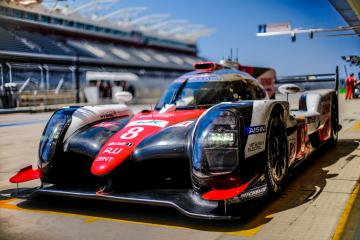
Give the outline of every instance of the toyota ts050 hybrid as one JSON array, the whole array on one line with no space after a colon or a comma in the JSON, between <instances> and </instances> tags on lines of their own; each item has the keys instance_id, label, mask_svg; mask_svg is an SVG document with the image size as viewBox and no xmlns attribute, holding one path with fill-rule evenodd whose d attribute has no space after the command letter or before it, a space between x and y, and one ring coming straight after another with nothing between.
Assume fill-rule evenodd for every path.
<instances>
[{"instance_id":1,"label":"toyota ts050 hybrid","mask_svg":"<svg viewBox=\"0 0 360 240\"><path fill-rule=\"evenodd\" d=\"M195 71L183 75L174 81L160 99L153 110L144 110L135 114L124 104L98 106L68 107L56 111L47 123L40 142L38 170L30 166L19 171L10 181L16 183L38 178L43 183L28 196L43 194L67 196L115 201L171 206L191 217L214 219L227 219L240 217L254 198L279 193L284 186L289 170L305 159L325 142L335 145L338 137L338 102L336 89L309 91L299 94L298 109L290 110L288 101L270 100L264 88L249 74L226 66L211 62L202 62L195 64ZM287 84L279 88L286 94L300 91L296 84Z\"/></svg>"}]
</instances>

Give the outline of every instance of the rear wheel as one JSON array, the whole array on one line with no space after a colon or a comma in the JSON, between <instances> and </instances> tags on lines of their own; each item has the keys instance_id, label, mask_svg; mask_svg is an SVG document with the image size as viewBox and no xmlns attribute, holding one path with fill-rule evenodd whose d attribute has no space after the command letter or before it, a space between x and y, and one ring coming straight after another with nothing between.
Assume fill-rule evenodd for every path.
<instances>
[{"instance_id":1,"label":"rear wheel","mask_svg":"<svg viewBox=\"0 0 360 240\"><path fill-rule=\"evenodd\" d=\"M268 126L267 145L266 144L267 153L267 157L265 167L265 174L269 192L274 193L279 193L283 188L287 175L288 167L287 144L287 138L285 125L282 120L280 116L272 116Z\"/></svg>"}]
</instances>

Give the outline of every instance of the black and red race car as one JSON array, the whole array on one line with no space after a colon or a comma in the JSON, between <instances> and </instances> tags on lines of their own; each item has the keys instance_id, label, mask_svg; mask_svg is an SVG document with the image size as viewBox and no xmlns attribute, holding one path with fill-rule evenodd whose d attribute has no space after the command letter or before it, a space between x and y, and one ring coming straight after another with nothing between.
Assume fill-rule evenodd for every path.
<instances>
[{"instance_id":1,"label":"black and red race car","mask_svg":"<svg viewBox=\"0 0 360 240\"><path fill-rule=\"evenodd\" d=\"M15 183L40 178L42 183L31 195L46 194L126 202L172 206L191 217L214 219L228 219L241 217L252 204L251 199L280 192L284 185L289 171L325 142L336 145L339 127L337 91L332 89L302 92L299 98L299 109L289 111L289 101L270 100L263 86L254 78L245 72L212 62L195 63L195 71L185 74L174 81L160 99L154 110L144 110L134 115L125 104L76 107L66 107L55 112L47 124L42 136L39 148L39 160L38 169L25 168L9 180ZM287 94L299 91L298 87L293 84L282 85L280 90Z\"/></svg>"}]
</instances>

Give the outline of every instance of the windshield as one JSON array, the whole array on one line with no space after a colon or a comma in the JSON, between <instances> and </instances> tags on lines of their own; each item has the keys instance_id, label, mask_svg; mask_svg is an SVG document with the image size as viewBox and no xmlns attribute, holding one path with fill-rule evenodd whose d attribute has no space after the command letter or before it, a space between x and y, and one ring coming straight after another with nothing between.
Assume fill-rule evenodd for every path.
<instances>
[{"instance_id":1,"label":"windshield","mask_svg":"<svg viewBox=\"0 0 360 240\"><path fill-rule=\"evenodd\" d=\"M157 111L167 104L175 104L177 109L206 108L221 102L231 102L243 100L247 100L262 99L266 97L265 90L253 80L249 79L240 79L242 80L230 81L212 81L200 82L190 81L192 82L185 81L181 83L177 82L173 83L163 95L156 106Z\"/></svg>"}]
</instances>

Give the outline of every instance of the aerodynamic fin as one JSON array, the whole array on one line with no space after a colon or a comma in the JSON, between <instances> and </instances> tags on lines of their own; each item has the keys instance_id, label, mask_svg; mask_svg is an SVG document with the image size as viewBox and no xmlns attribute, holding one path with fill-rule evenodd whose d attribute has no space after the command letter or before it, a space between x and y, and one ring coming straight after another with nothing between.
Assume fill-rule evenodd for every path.
<instances>
[{"instance_id":1,"label":"aerodynamic fin","mask_svg":"<svg viewBox=\"0 0 360 240\"><path fill-rule=\"evenodd\" d=\"M42 171L39 169L32 169L32 165L30 165L18 171L18 173L10 178L9 181L12 183L18 183L25 182L37 179L40 179L42 176Z\"/></svg>"}]
</instances>

